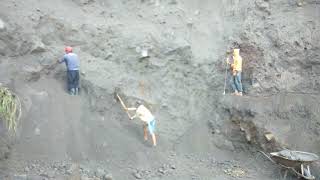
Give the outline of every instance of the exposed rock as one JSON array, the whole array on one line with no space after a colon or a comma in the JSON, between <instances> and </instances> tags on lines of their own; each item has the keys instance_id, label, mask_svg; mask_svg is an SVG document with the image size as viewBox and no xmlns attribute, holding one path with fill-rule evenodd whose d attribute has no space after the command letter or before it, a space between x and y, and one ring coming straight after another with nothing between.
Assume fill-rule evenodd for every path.
<instances>
[{"instance_id":1,"label":"exposed rock","mask_svg":"<svg viewBox=\"0 0 320 180\"><path fill-rule=\"evenodd\" d=\"M31 51L31 53L41 53L46 51L45 45L41 42L43 41L35 41L33 47Z\"/></svg>"},{"instance_id":2,"label":"exposed rock","mask_svg":"<svg viewBox=\"0 0 320 180\"><path fill-rule=\"evenodd\" d=\"M274 135L270 132L266 132L268 133L265 133L265 138L268 140L266 141L270 141L274 139Z\"/></svg>"}]
</instances>

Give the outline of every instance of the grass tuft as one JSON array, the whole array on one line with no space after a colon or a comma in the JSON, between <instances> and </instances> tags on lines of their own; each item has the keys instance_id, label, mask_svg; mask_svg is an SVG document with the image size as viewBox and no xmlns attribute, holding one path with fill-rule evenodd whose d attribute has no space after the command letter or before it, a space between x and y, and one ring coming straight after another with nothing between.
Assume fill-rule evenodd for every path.
<instances>
[{"instance_id":1,"label":"grass tuft","mask_svg":"<svg viewBox=\"0 0 320 180\"><path fill-rule=\"evenodd\" d=\"M0 116L1 120L3 120L8 130L15 133L17 129L18 124L21 114L21 103L18 96L16 95L7 88L5 87L0 87Z\"/></svg>"}]
</instances>

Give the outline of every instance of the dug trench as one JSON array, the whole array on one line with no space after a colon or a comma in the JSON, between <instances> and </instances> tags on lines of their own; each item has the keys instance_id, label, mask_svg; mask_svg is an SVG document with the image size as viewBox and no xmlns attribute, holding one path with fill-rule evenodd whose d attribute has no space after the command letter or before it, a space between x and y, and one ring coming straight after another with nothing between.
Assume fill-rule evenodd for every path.
<instances>
[{"instance_id":1,"label":"dug trench","mask_svg":"<svg viewBox=\"0 0 320 180\"><path fill-rule=\"evenodd\" d=\"M5 179L101 179L217 179L279 179L283 174L278 167L263 157L258 151L270 152L286 148L311 152L319 154L319 79L319 2L314 0L296 1L281 0L277 1L197 1L193 0L183 1L130 1L70 0L17 2L4 0L0 8L0 77L1 83L18 94L23 104L23 113L16 136L10 137L1 126L1 145L0 178ZM129 107L134 105L136 100L142 100L156 116L158 144L157 148L152 148L150 140L144 143L141 123L137 120L130 121L120 104L114 99L114 88L121 88L121 96ZM226 52L239 47L244 60L243 77L245 96L237 97L229 95L230 89L223 96L224 73ZM72 45L81 59L81 96L69 96L65 90L65 67L53 63L62 56L64 45ZM312 173L319 178L319 163L313 163ZM141 58L141 51L148 49L148 57ZM295 175L289 175L286 179L296 179ZM272 135L271 141L266 139L266 134Z\"/></svg>"}]
</instances>

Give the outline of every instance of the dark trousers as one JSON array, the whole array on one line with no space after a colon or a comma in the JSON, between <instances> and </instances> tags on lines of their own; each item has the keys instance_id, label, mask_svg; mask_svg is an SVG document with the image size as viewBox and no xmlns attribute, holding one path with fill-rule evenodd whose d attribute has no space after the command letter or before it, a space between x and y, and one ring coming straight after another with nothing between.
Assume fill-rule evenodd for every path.
<instances>
[{"instance_id":1,"label":"dark trousers","mask_svg":"<svg viewBox=\"0 0 320 180\"><path fill-rule=\"evenodd\" d=\"M69 91L74 88L79 88L79 70L68 70L67 73L67 79L68 91Z\"/></svg>"}]
</instances>

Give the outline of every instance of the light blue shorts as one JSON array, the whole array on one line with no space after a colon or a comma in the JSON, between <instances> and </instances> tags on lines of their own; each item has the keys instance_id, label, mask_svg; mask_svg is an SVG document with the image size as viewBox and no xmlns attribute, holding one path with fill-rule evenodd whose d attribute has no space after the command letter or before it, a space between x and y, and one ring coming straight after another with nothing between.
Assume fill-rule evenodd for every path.
<instances>
[{"instance_id":1,"label":"light blue shorts","mask_svg":"<svg viewBox=\"0 0 320 180\"><path fill-rule=\"evenodd\" d=\"M156 123L155 125L155 119L153 119L153 120L147 123L149 132L151 135L154 134L155 128Z\"/></svg>"}]
</instances>

